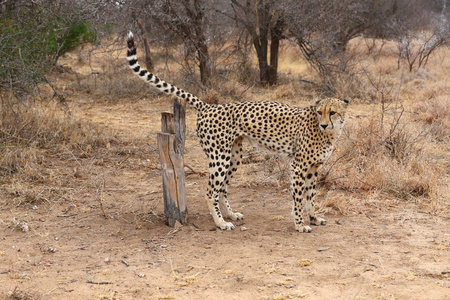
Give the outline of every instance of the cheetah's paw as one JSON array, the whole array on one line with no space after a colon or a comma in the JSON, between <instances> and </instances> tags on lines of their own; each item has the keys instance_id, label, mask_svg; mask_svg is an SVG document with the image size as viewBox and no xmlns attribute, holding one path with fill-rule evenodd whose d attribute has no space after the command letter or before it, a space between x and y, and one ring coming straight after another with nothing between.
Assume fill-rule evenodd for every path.
<instances>
[{"instance_id":1,"label":"cheetah's paw","mask_svg":"<svg viewBox=\"0 0 450 300\"><path fill-rule=\"evenodd\" d=\"M236 227L235 226L234 224L230 222L224 222L226 221L222 222L217 226L222 230L232 230Z\"/></svg>"},{"instance_id":2,"label":"cheetah's paw","mask_svg":"<svg viewBox=\"0 0 450 300\"><path fill-rule=\"evenodd\" d=\"M295 229L300 232L303 232L308 233L312 232L312 228L308 226L303 225L295 224Z\"/></svg>"},{"instance_id":3,"label":"cheetah's paw","mask_svg":"<svg viewBox=\"0 0 450 300\"><path fill-rule=\"evenodd\" d=\"M231 221L232 220L242 220L244 217L244 215L238 212L234 213L230 216Z\"/></svg>"},{"instance_id":4,"label":"cheetah's paw","mask_svg":"<svg viewBox=\"0 0 450 300\"><path fill-rule=\"evenodd\" d=\"M312 219L310 223L313 225L319 226L320 225L326 225L327 221L325 219L321 218L317 217L319 218L316 218Z\"/></svg>"}]
</instances>

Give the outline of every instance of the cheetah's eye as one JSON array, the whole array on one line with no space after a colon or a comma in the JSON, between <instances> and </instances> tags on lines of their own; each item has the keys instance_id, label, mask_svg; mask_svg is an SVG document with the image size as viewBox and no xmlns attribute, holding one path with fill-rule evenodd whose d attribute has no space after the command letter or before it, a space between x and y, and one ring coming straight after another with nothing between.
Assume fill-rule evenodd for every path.
<instances>
[{"instance_id":1,"label":"cheetah's eye","mask_svg":"<svg viewBox=\"0 0 450 300\"><path fill-rule=\"evenodd\" d=\"M319 115L322 115L322 112L321 111L317 111L318 116Z\"/></svg>"},{"instance_id":2,"label":"cheetah's eye","mask_svg":"<svg viewBox=\"0 0 450 300\"><path fill-rule=\"evenodd\" d=\"M334 111L330 111L330 116L332 116L336 114L336 112Z\"/></svg>"}]
</instances>

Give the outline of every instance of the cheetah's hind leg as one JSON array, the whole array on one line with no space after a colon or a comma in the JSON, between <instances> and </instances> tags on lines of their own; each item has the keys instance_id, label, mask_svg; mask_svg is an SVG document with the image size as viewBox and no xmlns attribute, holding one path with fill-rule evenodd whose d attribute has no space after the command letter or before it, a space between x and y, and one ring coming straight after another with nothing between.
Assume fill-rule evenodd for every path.
<instances>
[{"instance_id":1,"label":"cheetah's hind leg","mask_svg":"<svg viewBox=\"0 0 450 300\"><path fill-rule=\"evenodd\" d=\"M245 216L241 213L237 212L233 212L229 203L227 199L227 193L228 185L235 173L242 160L242 143L243 137L238 137L234 142L232 148L231 154L230 165L225 176L224 185L220 193L219 202L220 208L225 218L228 218L232 220L242 220Z\"/></svg>"},{"instance_id":2,"label":"cheetah's hind leg","mask_svg":"<svg viewBox=\"0 0 450 300\"><path fill-rule=\"evenodd\" d=\"M317 210L317 205L314 199L308 198L310 197L308 194L307 198L311 199L310 201L306 201L305 205L305 209L310 221L310 225L314 225L317 226L322 225L326 225L327 221L323 218L317 216L315 212L316 208Z\"/></svg>"},{"instance_id":3,"label":"cheetah's hind leg","mask_svg":"<svg viewBox=\"0 0 450 300\"><path fill-rule=\"evenodd\" d=\"M233 212L226 197L227 196L227 192L225 191L221 193L221 194L219 202L220 206L220 210L222 211L224 217L233 220L242 220L244 217L245 216L241 213L237 212Z\"/></svg>"},{"instance_id":4,"label":"cheetah's hind leg","mask_svg":"<svg viewBox=\"0 0 450 300\"><path fill-rule=\"evenodd\" d=\"M312 217L311 215L310 220L310 224L313 225L319 226L320 225L326 225L327 221L323 218L317 217Z\"/></svg>"}]
</instances>

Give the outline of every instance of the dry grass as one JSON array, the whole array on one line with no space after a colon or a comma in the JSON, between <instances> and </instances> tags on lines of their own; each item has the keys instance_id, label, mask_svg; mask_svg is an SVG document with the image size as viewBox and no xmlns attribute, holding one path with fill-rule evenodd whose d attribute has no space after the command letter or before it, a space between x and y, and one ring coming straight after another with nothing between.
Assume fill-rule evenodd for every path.
<instances>
[{"instance_id":1,"label":"dry grass","mask_svg":"<svg viewBox=\"0 0 450 300\"><path fill-rule=\"evenodd\" d=\"M5 294L7 295L0 295L0 299L7 300L28 300L41 299L41 296L37 295L34 293L27 291L25 291L17 287L12 291L10 291Z\"/></svg>"},{"instance_id":2,"label":"dry grass","mask_svg":"<svg viewBox=\"0 0 450 300\"><path fill-rule=\"evenodd\" d=\"M78 120L70 114L65 112L58 103L53 102L39 103L37 102L32 104L31 109L20 105L15 111L4 106L2 110L1 133L3 154L0 163L2 172L12 174L29 165L34 165L42 163L42 151L59 152L63 147L75 151L94 151L98 148L103 148L118 142L117 138L112 132L108 132L106 128L94 123L90 123Z\"/></svg>"},{"instance_id":3,"label":"dry grass","mask_svg":"<svg viewBox=\"0 0 450 300\"><path fill-rule=\"evenodd\" d=\"M447 95L441 95L443 96L434 97L425 101L425 102L417 104L413 111L415 120L422 122L427 128L428 126L430 132L436 140L440 142L444 142L450 135L450 97Z\"/></svg>"},{"instance_id":4,"label":"dry grass","mask_svg":"<svg viewBox=\"0 0 450 300\"><path fill-rule=\"evenodd\" d=\"M94 169L97 160L101 160L101 155L116 156L123 152L127 145L132 142L105 126L79 119L69 113L58 103L51 101L49 102L34 102L28 106L22 105L16 105L13 110L10 106L2 106L2 117L0 129L0 181L4 188L3 190L16 205L25 204L35 205L61 198L68 193L77 181L91 179L94 183L97 174Z\"/></svg>"},{"instance_id":5,"label":"dry grass","mask_svg":"<svg viewBox=\"0 0 450 300\"><path fill-rule=\"evenodd\" d=\"M349 124L346 130L347 136L342 139L332 160L328 164L332 169L327 175L327 179L332 181L335 188L339 188L347 190L379 190L403 198L420 197L436 197L439 193L439 179L443 171L437 166L430 164L427 160L427 156L423 149L425 141L419 137L422 133L411 132L403 123L393 131L389 126L383 128L378 119L372 117L366 120L361 120L355 124ZM327 170L327 165L323 169Z\"/></svg>"}]
</instances>

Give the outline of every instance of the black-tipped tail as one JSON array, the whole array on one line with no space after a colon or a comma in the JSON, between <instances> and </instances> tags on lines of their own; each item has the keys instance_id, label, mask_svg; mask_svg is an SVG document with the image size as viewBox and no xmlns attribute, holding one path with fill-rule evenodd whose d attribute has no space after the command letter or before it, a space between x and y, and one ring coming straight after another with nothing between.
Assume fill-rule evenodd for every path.
<instances>
[{"instance_id":1,"label":"black-tipped tail","mask_svg":"<svg viewBox=\"0 0 450 300\"><path fill-rule=\"evenodd\" d=\"M128 49L127 52L127 59L130 67L136 75L138 75L140 78L159 90L169 95L178 97L186 100L189 105L194 106L197 110L201 109L203 105L208 105L195 96L180 89L164 81L144 68L139 65L137 58L137 53L133 33L129 31L127 42Z\"/></svg>"}]
</instances>

